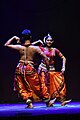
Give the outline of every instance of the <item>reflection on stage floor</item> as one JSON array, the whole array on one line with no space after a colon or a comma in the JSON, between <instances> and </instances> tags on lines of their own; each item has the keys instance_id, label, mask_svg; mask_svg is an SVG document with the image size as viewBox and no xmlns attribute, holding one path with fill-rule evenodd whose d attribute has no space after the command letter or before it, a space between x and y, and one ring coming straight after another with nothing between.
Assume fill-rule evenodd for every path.
<instances>
[{"instance_id":1,"label":"reflection on stage floor","mask_svg":"<svg viewBox=\"0 0 80 120\"><path fill-rule=\"evenodd\" d=\"M75 116L76 118L75 120L78 118L80 120L80 102L72 102L71 100L71 102L65 105L66 106L61 106L61 103L57 102L55 102L55 104L51 107L46 107L45 103L41 102L35 102L33 103L34 107L35 108L29 109L30 108L26 108L25 109L26 105L25 103L14 103L0 104L0 118L3 118L8 119L6 118L10 119L9 118L11 119L13 116L13 118L17 118L22 120L23 116L24 117L29 119L27 120L37 118L39 120L40 118L40 120L44 119L45 120L50 119L56 117L56 119L64 120L73 119L74 119Z\"/></svg>"}]
</instances>

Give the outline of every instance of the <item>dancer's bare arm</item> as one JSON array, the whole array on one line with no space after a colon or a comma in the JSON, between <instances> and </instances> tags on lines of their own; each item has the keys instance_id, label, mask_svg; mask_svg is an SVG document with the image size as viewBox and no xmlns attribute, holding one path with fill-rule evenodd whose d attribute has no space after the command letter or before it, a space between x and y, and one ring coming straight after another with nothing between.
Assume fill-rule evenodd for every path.
<instances>
[{"instance_id":1,"label":"dancer's bare arm","mask_svg":"<svg viewBox=\"0 0 80 120\"><path fill-rule=\"evenodd\" d=\"M16 36L14 36L8 40L4 45L5 46L9 47L13 49L17 49L17 50L22 46L20 45L13 45L12 42L14 39L17 41L17 44L20 40L20 38Z\"/></svg>"}]
</instances>

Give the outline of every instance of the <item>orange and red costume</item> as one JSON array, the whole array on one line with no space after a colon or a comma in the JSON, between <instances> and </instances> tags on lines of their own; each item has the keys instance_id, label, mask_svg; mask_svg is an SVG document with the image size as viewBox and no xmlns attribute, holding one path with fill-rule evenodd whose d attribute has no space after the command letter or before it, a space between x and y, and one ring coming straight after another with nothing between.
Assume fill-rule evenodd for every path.
<instances>
[{"instance_id":1,"label":"orange and red costume","mask_svg":"<svg viewBox=\"0 0 80 120\"><path fill-rule=\"evenodd\" d=\"M62 72L59 72L55 71L54 63L54 59L57 54L61 59L63 56L63 55L58 49L54 48L51 48L47 49L46 46L43 50L41 47L42 50L49 59L49 70L47 70L46 65L44 60L42 60L41 64L39 66L38 71L40 75L40 79L45 81L46 85L48 89L48 91L50 94L51 98L59 98L59 99L61 102L64 98L65 100L66 94L66 86L64 76L64 75L60 73Z\"/></svg>"},{"instance_id":2,"label":"orange and red costume","mask_svg":"<svg viewBox=\"0 0 80 120\"><path fill-rule=\"evenodd\" d=\"M40 101L40 99L45 99L43 100L48 99L50 98L48 93L47 92L47 87L45 85L44 81L39 79L39 76L37 72L34 67L33 63L30 61L29 60L27 64L25 64L25 63L21 61L22 62L19 62L16 68L15 74L15 78L14 83L15 90L17 90L20 95L20 97L21 95L23 99L26 100L29 98L31 98L35 101Z\"/></svg>"}]
</instances>

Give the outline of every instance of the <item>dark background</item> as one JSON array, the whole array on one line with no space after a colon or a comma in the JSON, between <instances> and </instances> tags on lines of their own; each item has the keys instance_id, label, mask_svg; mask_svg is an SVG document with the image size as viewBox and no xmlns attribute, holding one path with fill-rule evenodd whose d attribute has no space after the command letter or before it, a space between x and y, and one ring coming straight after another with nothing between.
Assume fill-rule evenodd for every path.
<instances>
[{"instance_id":1,"label":"dark background","mask_svg":"<svg viewBox=\"0 0 80 120\"><path fill-rule=\"evenodd\" d=\"M80 39L80 2L77 0L0 0L0 101L1 103L6 102L14 102L18 101L17 94L13 91L13 87L14 75L15 68L19 59L19 53L14 50L4 47L4 43L10 38L15 35L20 37L22 30L27 28L31 30L33 36L32 41L34 41L38 39L43 39L44 36L49 32L54 37L55 41L54 46L58 48L65 56L67 60L66 66L65 77L67 88L67 96L68 98L72 98L73 101L79 101L80 99L80 47L79 43Z\"/></svg>"}]
</instances>

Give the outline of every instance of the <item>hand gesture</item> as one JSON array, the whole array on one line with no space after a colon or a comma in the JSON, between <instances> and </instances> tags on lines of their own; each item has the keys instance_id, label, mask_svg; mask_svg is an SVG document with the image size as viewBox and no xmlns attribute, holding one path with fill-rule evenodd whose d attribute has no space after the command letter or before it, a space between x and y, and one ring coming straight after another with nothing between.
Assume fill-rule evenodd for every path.
<instances>
[{"instance_id":1,"label":"hand gesture","mask_svg":"<svg viewBox=\"0 0 80 120\"><path fill-rule=\"evenodd\" d=\"M14 39L16 39L17 43L20 43L20 38L16 36L14 36Z\"/></svg>"},{"instance_id":2,"label":"hand gesture","mask_svg":"<svg viewBox=\"0 0 80 120\"><path fill-rule=\"evenodd\" d=\"M64 74L65 70L65 68L64 66L61 70L61 74Z\"/></svg>"}]
</instances>

